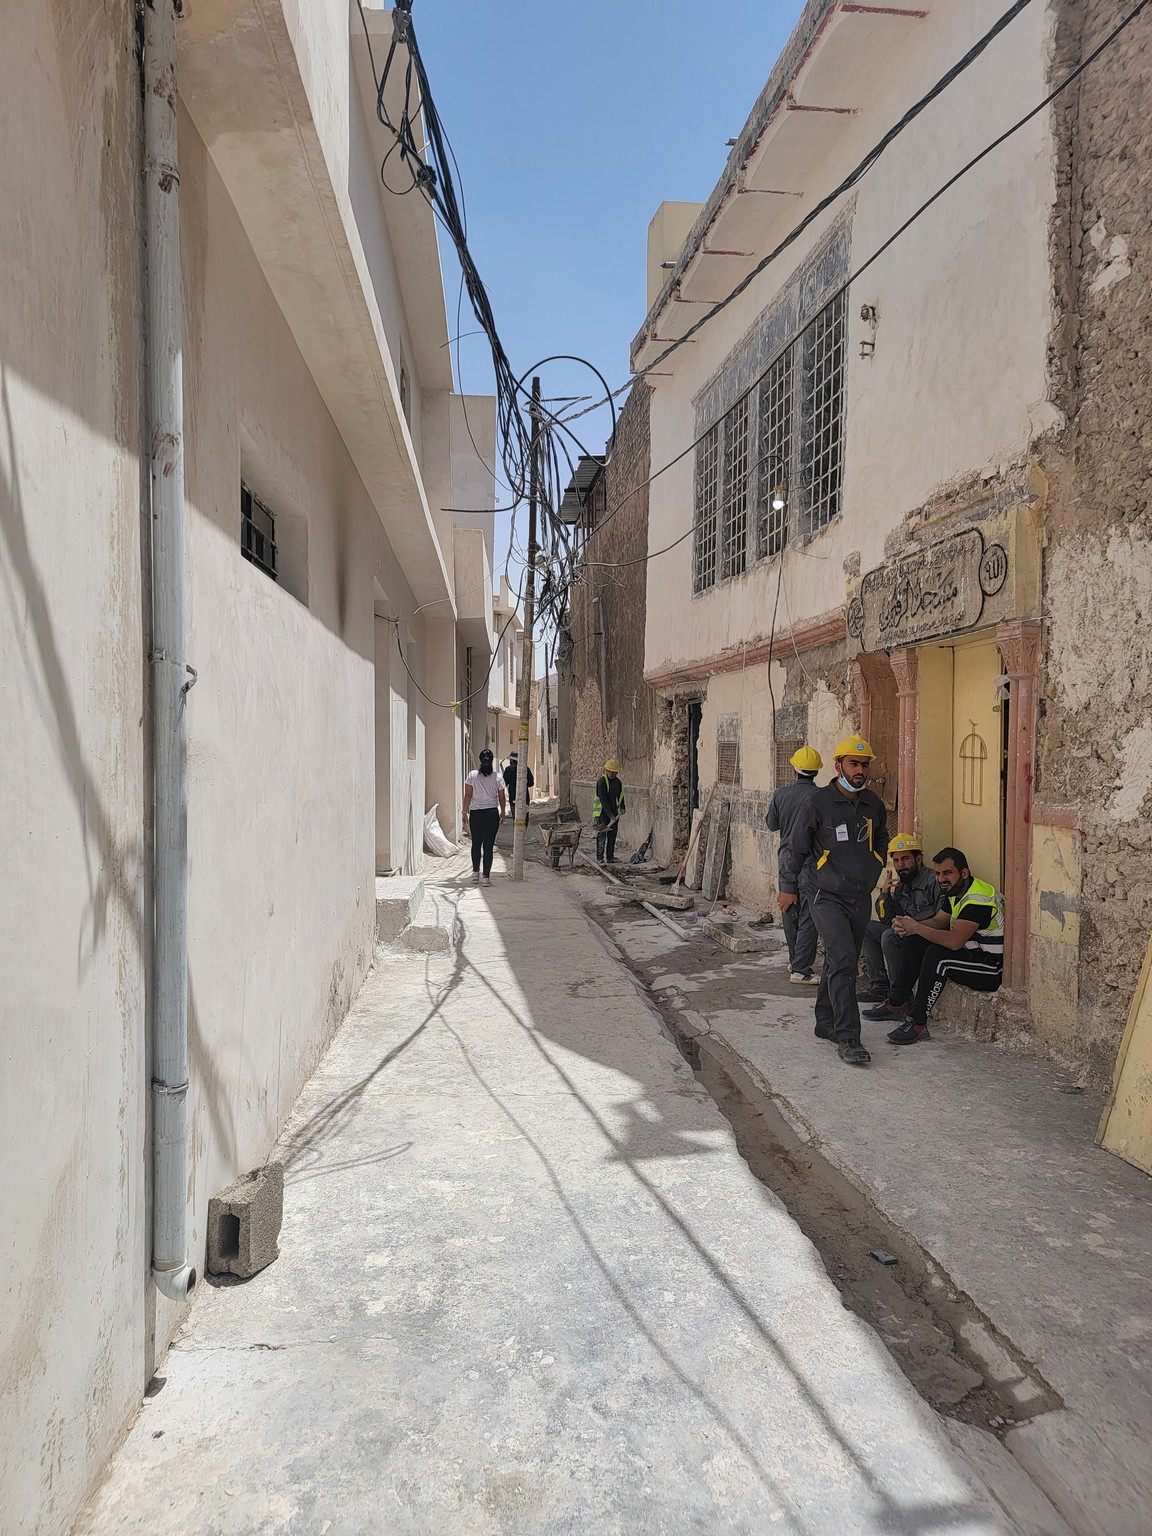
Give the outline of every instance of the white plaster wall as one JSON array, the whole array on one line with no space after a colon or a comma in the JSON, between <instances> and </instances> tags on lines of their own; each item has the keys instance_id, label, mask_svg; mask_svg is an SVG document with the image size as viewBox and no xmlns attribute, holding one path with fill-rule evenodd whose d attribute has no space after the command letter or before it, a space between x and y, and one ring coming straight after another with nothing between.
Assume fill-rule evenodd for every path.
<instances>
[{"instance_id":1,"label":"white plaster wall","mask_svg":"<svg viewBox=\"0 0 1152 1536\"><path fill-rule=\"evenodd\" d=\"M881 562L886 537L904 514L955 479L1017 455L1055 419L1047 400L1046 359L1051 320L1048 220L1055 193L1049 121L1043 114L942 198L850 291L843 515L819 536L787 552L778 627L786 628L844 604L844 559L858 551L865 571ZM961 164L1044 94L1050 22L1045 5L1024 10L978 62L885 153L857 190L852 240L853 270ZM760 248L766 250L824 195L921 93L958 59L1003 9L997 0L935 6L883 73L870 73L850 104L858 108L835 152L812 177L805 197L788 199ZM651 562L646 628L647 672L716 653L769 633L775 592L775 562L767 562L695 599L691 594L692 538ZM674 459L696 435L692 401L826 231L835 208L694 340L660 367L674 376L652 378L652 463L654 470ZM691 452L650 487L649 550L660 550L688 532L692 517L694 456ZM880 313L874 358L861 361L858 342L872 333L858 318L862 303L876 304Z\"/></svg>"},{"instance_id":2,"label":"white plaster wall","mask_svg":"<svg viewBox=\"0 0 1152 1536\"><path fill-rule=\"evenodd\" d=\"M134 203L139 182L131 7L112 3L92 26L75 27L59 6L5 6L0 66L0 272L0 818L4 827L6 892L0 927L0 1229L0 1530L61 1532L137 1400L145 1373L144 1051L145 963L142 942L143 765Z\"/></svg>"}]
</instances>

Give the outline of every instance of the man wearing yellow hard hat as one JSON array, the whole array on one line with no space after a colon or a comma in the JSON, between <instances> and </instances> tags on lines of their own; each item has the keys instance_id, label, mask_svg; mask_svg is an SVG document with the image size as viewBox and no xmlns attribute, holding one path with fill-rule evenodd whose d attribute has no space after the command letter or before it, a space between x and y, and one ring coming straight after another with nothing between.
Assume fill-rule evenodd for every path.
<instances>
[{"instance_id":1,"label":"man wearing yellow hard hat","mask_svg":"<svg viewBox=\"0 0 1152 1536\"><path fill-rule=\"evenodd\" d=\"M861 947L871 912L871 895L886 864L888 841L886 810L880 798L866 786L874 753L865 738L851 735L837 746L834 760L835 780L808 797L790 834L788 851L782 862L780 908L784 914L798 901L799 885L807 859L814 860L812 915L824 949L824 961L816 1002L816 1037L836 1043L840 1059L851 1065L867 1065L872 1058L861 1042L856 982Z\"/></svg>"},{"instance_id":2,"label":"man wearing yellow hard hat","mask_svg":"<svg viewBox=\"0 0 1152 1536\"><path fill-rule=\"evenodd\" d=\"M624 790L619 775L619 763L613 758L604 763L604 774L597 780L593 805L593 821L597 830L596 847L597 863L615 862L615 850L619 819L625 812Z\"/></svg>"},{"instance_id":3,"label":"man wearing yellow hard hat","mask_svg":"<svg viewBox=\"0 0 1152 1536\"><path fill-rule=\"evenodd\" d=\"M793 827L802 808L816 788L815 777L823 766L821 755L810 745L803 745L789 758L796 775L794 784L781 786L774 792L765 819L768 830L780 833L778 869L782 874L784 856ZM790 971L789 980L796 985L816 985L813 969L817 945L817 935L811 913L812 867L810 862L804 869L797 891L797 901L781 914L789 955Z\"/></svg>"},{"instance_id":4,"label":"man wearing yellow hard hat","mask_svg":"<svg viewBox=\"0 0 1152 1536\"><path fill-rule=\"evenodd\" d=\"M881 894L877 900L877 917L870 921L865 932L863 955L869 982L867 987L858 989L858 1000L882 1008L887 1005L894 988L900 988L905 946L904 938L892 924L895 917L906 917L918 922L930 921L939 909L942 898L933 869L924 864L922 841L914 834L900 833L888 845L892 868L881 877ZM864 1017L884 1017L879 1013L865 1012Z\"/></svg>"}]
</instances>

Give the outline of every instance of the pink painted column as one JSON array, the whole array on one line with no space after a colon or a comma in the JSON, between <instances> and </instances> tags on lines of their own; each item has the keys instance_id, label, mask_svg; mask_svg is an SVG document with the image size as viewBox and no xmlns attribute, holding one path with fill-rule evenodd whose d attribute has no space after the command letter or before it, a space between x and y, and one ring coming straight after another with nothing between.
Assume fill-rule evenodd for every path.
<instances>
[{"instance_id":1,"label":"pink painted column","mask_svg":"<svg viewBox=\"0 0 1152 1536\"><path fill-rule=\"evenodd\" d=\"M865 674L859 658L853 661L856 694L859 706L859 731L866 741L870 739L872 710L871 696Z\"/></svg>"},{"instance_id":2,"label":"pink painted column","mask_svg":"<svg viewBox=\"0 0 1152 1536\"><path fill-rule=\"evenodd\" d=\"M1007 760L1004 893L1005 907L1005 987L1013 993L1024 994L1028 985L1031 839L1038 667L1042 630L1040 620L1009 620L997 626L997 640L1010 684Z\"/></svg>"},{"instance_id":3,"label":"pink painted column","mask_svg":"<svg viewBox=\"0 0 1152 1536\"><path fill-rule=\"evenodd\" d=\"M899 714L898 785L898 818L900 831L914 832L916 828L916 793L919 709L918 656L913 648L900 648L889 653L889 659L896 682Z\"/></svg>"}]
</instances>

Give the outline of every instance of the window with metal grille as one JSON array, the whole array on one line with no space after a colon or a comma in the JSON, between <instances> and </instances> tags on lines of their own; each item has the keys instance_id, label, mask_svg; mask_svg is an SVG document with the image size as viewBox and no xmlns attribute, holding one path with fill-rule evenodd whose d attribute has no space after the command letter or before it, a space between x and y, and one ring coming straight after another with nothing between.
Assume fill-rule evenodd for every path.
<instances>
[{"instance_id":1,"label":"window with metal grille","mask_svg":"<svg viewBox=\"0 0 1152 1536\"><path fill-rule=\"evenodd\" d=\"M795 773L791 765L790 759L804 743L800 738L786 738L782 739L778 737L775 743L775 786L779 787L793 783Z\"/></svg>"},{"instance_id":2,"label":"window with metal grille","mask_svg":"<svg viewBox=\"0 0 1152 1536\"><path fill-rule=\"evenodd\" d=\"M802 453L805 496L799 513L804 532L814 533L825 527L840 510L843 451L843 407L846 343L846 294L840 293L819 312L804 333L804 389L802 405Z\"/></svg>"},{"instance_id":3,"label":"window with metal grille","mask_svg":"<svg viewBox=\"0 0 1152 1536\"><path fill-rule=\"evenodd\" d=\"M241 552L243 556L277 582L277 549L275 539L275 518L273 512L241 482Z\"/></svg>"},{"instance_id":4,"label":"window with metal grille","mask_svg":"<svg viewBox=\"0 0 1152 1536\"><path fill-rule=\"evenodd\" d=\"M720 467L720 427L718 423L702 439L697 450L696 473L696 493L693 587L694 593L700 593L715 584L717 575L717 533Z\"/></svg>"},{"instance_id":5,"label":"window with metal grille","mask_svg":"<svg viewBox=\"0 0 1152 1536\"><path fill-rule=\"evenodd\" d=\"M718 741L717 746L717 784L724 786L738 786L740 782L740 750L738 741Z\"/></svg>"},{"instance_id":6,"label":"window with metal grille","mask_svg":"<svg viewBox=\"0 0 1152 1536\"><path fill-rule=\"evenodd\" d=\"M779 554L786 544L788 509L788 485L792 478L794 389L793 347L789 347L772 365L762 379L759 390L759 483L756 550L758 559Z\"/></svg>"},{"instance_id":7,"label":"window with metal grille","mask_svg":"<svg viewBox=\"0 0 1152 1536\"><path fill-rule=\"evenodd\" d=\"M747 546L749 479L750 396L745 394L732 408L724 419L724 451L722 572L725 578L740 574L747 569Z\"/></svg>"}]
</instances>

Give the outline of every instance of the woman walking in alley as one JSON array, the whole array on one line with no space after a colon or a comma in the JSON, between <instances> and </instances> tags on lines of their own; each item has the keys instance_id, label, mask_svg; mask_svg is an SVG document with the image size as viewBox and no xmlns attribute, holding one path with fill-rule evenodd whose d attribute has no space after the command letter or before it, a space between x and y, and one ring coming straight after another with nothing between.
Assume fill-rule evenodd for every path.
<instances>
[{"instance_id":1,"label":"woman walking in alley","mask_svg":"<svg viewBox=\"0 0 1152 1536\"><path fill-rule=\"evenodd\" d=\"M473 882L489 886L495 839L506 813L506 798L504 785L494 770L492 750L484 749L479 753L479 767L467 774L463 798L463 820L471 838Z\"/></svg>"}]
</instances>

